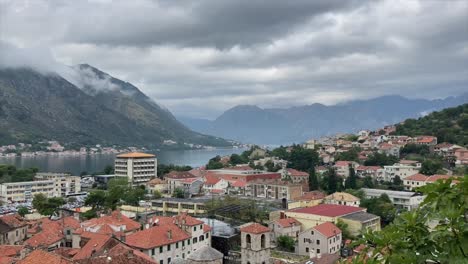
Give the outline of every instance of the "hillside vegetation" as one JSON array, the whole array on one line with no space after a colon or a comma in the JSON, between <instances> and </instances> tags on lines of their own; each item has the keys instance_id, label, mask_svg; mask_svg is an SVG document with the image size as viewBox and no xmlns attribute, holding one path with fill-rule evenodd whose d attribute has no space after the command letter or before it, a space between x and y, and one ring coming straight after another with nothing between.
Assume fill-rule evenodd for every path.
<instances>
[{"instance_id":1,"label":"hillside vegetation","mask_svg":"<svg viewBox=\"0 0 468 264\"><path fill-rule=\"evenodd\" d=\"M438 142L447 142L463 146L468 145L468 104L464 104L457 107L449 108L436 112L434 112L424 117L417 119L408 119L402 124L397 125L397 128L395 134L400 135L416 136L421 135L429 135L438 137Z\"/></svg>"}]
</instances>

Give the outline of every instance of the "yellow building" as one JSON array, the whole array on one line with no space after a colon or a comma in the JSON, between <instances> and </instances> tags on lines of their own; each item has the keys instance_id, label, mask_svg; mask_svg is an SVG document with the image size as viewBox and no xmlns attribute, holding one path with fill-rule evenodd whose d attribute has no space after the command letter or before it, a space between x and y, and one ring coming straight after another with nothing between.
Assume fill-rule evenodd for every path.
<instances>
[{"instance_id":1,"label":"yellow building","mask_svg":"<svg viewBox=\"0 0 468 264\"><path fill-rule=\"evenodd\" d=\"M303 195L288 203L288 209L291 209L305 207L310 207L315 206L321 203L322 203L323 199L325 196L325 194L319 191L312 191L310 192L304 192Z\"/></svg>"}]
</instances>

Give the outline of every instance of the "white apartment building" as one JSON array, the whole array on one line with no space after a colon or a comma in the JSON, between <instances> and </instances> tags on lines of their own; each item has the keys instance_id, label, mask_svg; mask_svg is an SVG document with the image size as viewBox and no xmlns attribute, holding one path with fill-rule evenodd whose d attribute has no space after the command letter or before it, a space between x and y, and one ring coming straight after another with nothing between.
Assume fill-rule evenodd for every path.
<instances>
[{"instance_id":1,"label":"white apartment building","mask_svg":"<svg viewBox=\"0 0 468 264\"><path fill-rule=\"evenodd\" d=\"M155 155L151 154L135 152L130 152L132 153L121 154L116 157L115 162L115 176L127 177L130 184L137 186L145 184L153 178L157 177L157 160Z\"/></svg>"},{"instance_id":2,"label":"white apartment building","mask_svg":"<svg viewBox=\"0 0 468 264\"><path fill-rule=\"evenodd\" d=\"M10 202L23 202L28 200L32 200L35 194L41 193L48 197L52 197L56 196L55 189L55 180L42 180L40 181L16 182L6 183L0 184L0 201L4 203Z\"/></svg>"},{"instance_id":3,"label":"white apartment building","mask_svg":"<svg viewBox=\"0 0 468 264\"><path fill-rule=\"evenodd\" d=\"M386 166L384 166L384 170L383 177L376 178L378 179L376 180L385 181L392 181L397 175L402 180L409 176L413 175L419 172L420 168L420 167L417 166L407 165L396 163L397 164Z\"/></svg>"},{"instance_id":4,"label":"white apartment building","mask_svg":"<svg viewBox=\"0 0 468 264\"><path fill-rule=\"evenodd\" d=\"M395 207L399 209L412 210L418 208L420 203L423 201L426 196L418 193L405 191L396 191L388 190L374 189L362 188L367 198L378 198L383 194L387 194L389 198L395 206Z\"/></svg>"},{"instance_id":5,"label":"white apartment building","mask_svg":"<svg viewBox=\"0 0 468 264\"><path fill-rule=\"evenodd\" d=\"M65 173L36 173L35 180L53 180L55 183L55 189L54 187L55 196L66 197L71 194L76 194L81 192L81 178L78 176L73 176L69 174Z\"/></svg>"}]
</instances>

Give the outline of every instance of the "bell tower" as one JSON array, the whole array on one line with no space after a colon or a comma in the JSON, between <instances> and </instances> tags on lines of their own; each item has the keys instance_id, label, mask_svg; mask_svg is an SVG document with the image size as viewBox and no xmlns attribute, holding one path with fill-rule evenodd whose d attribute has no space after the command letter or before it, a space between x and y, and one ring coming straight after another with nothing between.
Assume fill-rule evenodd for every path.
<instances>
[{"instance_id":1,"label":"bell tower","mask_svg":"<svg viewBox=\"0 0 468 264\"><path fill-rule=\"evenodd\" d=\"M270 259L270 239L271 235L270 233L270 229L264 226L257 223L252 224L248 225L241 228L241 264L268 264Z\"/></svg>"}]
</instances>

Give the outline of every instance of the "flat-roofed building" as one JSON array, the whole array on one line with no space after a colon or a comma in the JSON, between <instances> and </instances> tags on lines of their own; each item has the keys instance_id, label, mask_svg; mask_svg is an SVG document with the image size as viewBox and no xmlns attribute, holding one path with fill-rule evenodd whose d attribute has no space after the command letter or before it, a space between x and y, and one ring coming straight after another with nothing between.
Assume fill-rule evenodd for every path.
<instances>
[{"instance_id":1,"label":"flat-roofed building","mask_svg":"<svg viewBox=\"0 0 468 264\"><path fill-rule=\"evenodd\" d=\"M157 177L157 160L155 155L151 154L136 152L132 152L118 155L115 160L115 175L120 176L127 177L130 185L131 184L134 186L144 185L145 184L152 179Z\"/></svg>"},{"instance_id":2,"label":"flat-roofed building","mask_svg":"<svg viewBox=\"0 0 468 264\"><path fill-rule=\"evenodd\" d=\"M32 200L35 194L41 193L48 197L53 197L58 196L55 192L55 180L42 180L40 181L16 182L6 183L0 184L0 199L3 203L12 202L23 202L28 200Z\"/></svg>"},{"instance_id":3,"label":"flat-roofed building","mask_svg":"<svg viewBox=\"0 0 468 264\"><path fill-rule=\"evenodd\" d=\"M281 199L294 200L302 195L302 185L276 179L277 180L264 180L260 179L248 183L245 189L245 195L251 197L271 199Z\"/></svg>"},{"instance_id":4,"label":"flat-roofed building","mask_svg":"<svg viewBox=\"0 0 468 264\"><path fill-rule=\"evenodd\" d=\"M172 198L160 198L162 199L152 200L152 209L163 215L172 215L176 214L187 213L191 215L196 215L203 214L207 213L205 203L212 200L208 198L204 199L194 199Z\"/></svg>"},{"instance_id":5,"label":"flat-roofed building","mask_svg":"<svg viewBox=\"0 0 468 264\"><path fill-rule=\"evenodd\" d=\"M366 212L358 212L351 214L340 217L340 220L348 225L348 230L352 236L357 236L368 230L378 231L382 229L381 228L380 217Z\"/></svg>"},{"instance_id":6,"label":"flat-roofed building","mask_svg":"<svg viewBox=\"0 0 468 264\"><path fill-rule=\"evenodd\" d=\"M388 181L386 182L392 181L397 176L402 180L406 178L419 172L420 168L420 167L416 166L401 164L397 163L397 164L386 166L384 166L383 174L382 176L377 178L377 180L384 181Z\"/></svg>"},{"instance_id":7,"label":"flat-roofed building","mask_svg":"<svg viewBox=\"0 0 468 264\"><path fill-rule=\"evenodd\" d=\"M81 192L81 178L78 176L72 176L71 174L63 173L54 173L49 172L45 173L36 173L35 180L53 180L55 183L55 196L66 197L69 195L76 194Z\"/></svg>"},{"instance_id":8,"label":"flat-roofed building","mask_svg":"<svg viewBox=\"0 0 468 264\"><path fill-rule=\"evenodd\" d=\"M426 196L419 193L406 191L398 191L388 190L374 189L362 188L367 198L379 198L382 194L386 194L395 206L395 207L399 209L412 210L418 208L420 203L423 201Z\"/></svg>"}]
</instances>

